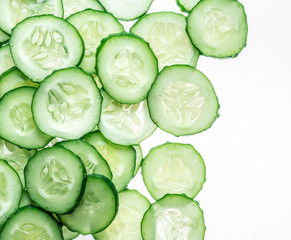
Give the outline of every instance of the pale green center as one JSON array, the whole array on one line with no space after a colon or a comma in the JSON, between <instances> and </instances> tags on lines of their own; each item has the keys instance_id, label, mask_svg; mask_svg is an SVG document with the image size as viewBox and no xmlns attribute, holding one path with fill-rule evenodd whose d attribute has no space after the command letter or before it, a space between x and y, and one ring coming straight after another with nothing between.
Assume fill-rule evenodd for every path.
<instances>
[{"instance_id":1,"label":"pale green center","mask_svg":"<svg viewBox=\"0 0 291 240\"><path fill-rule=\"evenodd\" d=\"M35 125L34 124L32 117L31 107L30 104L26 103L20 103L11 108L9 116L11 123L16 131L21 135L25 135L27 132L33 129Z\"/></svg>"},{"instance_id":2,"label":"pale green center","mask_svg":"<svg viewBox=\"0 0 291 240\"><path fill-rule=\"evenodd\" d=\"M105 206L103 202L101 201L94 191L86 190L78 208L77 209L74 213L74 215L82 217L90 215L94 216L97 212L98 213L104 212L105 208Z\"/></svg>"},{"instance_id":3,"label":"pale green center","mask_svg":"<svg viewBox=\"0 0 291 240\"><path fill-rule=\"evenodd\" d=\"M16 240L52 240L52 236L51 235L46 228L38 226L32 223L27 223L21 225L16 228L13 228L10 233L11 235L11 239Z\"/></svg>"}]
</instances>

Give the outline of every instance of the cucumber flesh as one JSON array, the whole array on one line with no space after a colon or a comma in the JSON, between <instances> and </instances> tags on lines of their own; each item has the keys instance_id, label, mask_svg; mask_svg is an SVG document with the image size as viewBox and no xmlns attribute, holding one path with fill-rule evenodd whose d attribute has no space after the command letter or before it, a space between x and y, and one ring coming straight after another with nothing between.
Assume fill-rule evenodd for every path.
<instances>
[{"instance_id":1,"label":"cucumber flesh","mask_svg":"<svg viewBox=\"0 0 291 240\"><path fill-rule=\"evenodd\" d=\"M1 61L0 68L0 75L9 69L14 66L14 63L10 52L9 45L6 45L0 48L0 63Z\"/></svg>"},{"instance_id":2,"label":"cucumber flesh","mask_svg":"<svg viewBox=\"0 0 291 240\"><path fill-rule=\"evenodd\" d=\"M97 10L104 11L104 9L102 5L96 0L62 0L64 8L64 17L65 19L75 13L82 11L86 9L92 9Z\"/></svg>"},{"instance_id":3,"label":"cucumber flesh","mask_svg":"<svg viewBox=\"0 0 291 240\"><path fill-rule=\"evenodd\" d=\"M200 0L177 0L178 5L180 6L182 11L185 11L190 12L193 8Z\"/></svg>"},{"instance_id":4,"label":"cucumber flesh","mask_svg":"<svg viewBox=\"0 0 291 240\"><path fill-rule=\"evenodd\" d=\"M10 36L5 33L4 32L0 30L0 44L9 40Z\"/></svg>"}]
</instances>

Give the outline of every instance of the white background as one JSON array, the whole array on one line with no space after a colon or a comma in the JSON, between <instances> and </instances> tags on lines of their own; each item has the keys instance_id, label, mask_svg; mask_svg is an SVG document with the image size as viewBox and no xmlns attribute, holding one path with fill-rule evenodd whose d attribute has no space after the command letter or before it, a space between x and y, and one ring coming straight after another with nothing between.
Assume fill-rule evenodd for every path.
<instances>
[{"instance_id":1,"label":"white background","mask_svg":"<svg viewBox=\"0 0 291 240\"><path fill-rule=\"evenodd\" d=\"M237 58L223 60L201 57L198 62L197 68L209 78L215 88L221 107L219 112L220 116L209 130L189 137L176 137L158 130L149 138L141 144L144 154L148 153L149 149L168 141L190 143L198 150L205 160L207 171L207 180L202 190L196 198L204 212L207 230L205 240L291 240L291 78L290 74L291 56L291 0L241 0L247 14L249 29L247 46ZM170 11L181 12L174 0L154 0L150 12L161 11ZM152 200L144 186L141 176L139 175L130 182L129 188L135 188ZM94 239L90 236L81 237L77 239Z\"/></svg>"}]
</instances>

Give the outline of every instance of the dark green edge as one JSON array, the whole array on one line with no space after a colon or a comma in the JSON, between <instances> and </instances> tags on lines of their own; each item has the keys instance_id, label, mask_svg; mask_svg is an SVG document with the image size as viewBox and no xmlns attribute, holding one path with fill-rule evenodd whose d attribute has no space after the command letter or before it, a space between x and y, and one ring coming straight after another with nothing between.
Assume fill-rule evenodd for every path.
<instances>
[{"instance_id":1,"label":"dark green edge","mask_svg":"<svg viewBox=\"0 0 291 240\"><path fill-rule=\"evenodd\" d=\"M198 189L196 194L192 197L185 195L187 194L182 194L183 195L187 196L188 198L193 199L198 195L203 188L204 185L206 181L206 167L205 162L203 158L199 152L195 149L193 145L189 144L187 144L176 142L166 142L166 143L159 145L150 149L150 150L146 157L144 157L141 163L142 176L143 180L144 183L148 191L153 198L153 199L158 200L160 200L155 198L150 190L150 188L148 188L148 185L144 178L143 169L143 165L146 160L147 157L152 151L153 150L163 147L165 145L173 145L171 144L186 146L192 147L191 148L199 157L200 161L203 165L204 166L204 170L205 174L204 175L204 179L203 183L202 183L200 188ZM181 195L181 194L177 194L177 195ZM172 193L167 193L170 194ZM175 192L174 194L176 194ZM166 193L165 195L167 195Z\"/></svg>"},{"instance_id":2,"label":"dark green edge","mask_svg":"<svg viewBox=\"0 0 291 240\"><path fill-rule=\"evenodd\" d=\"M209 55L205 54L202 50L198 48L190 36L190 34L188 28L189 23L188 18L195 9L200 3L206 1L204 0L200 0L193 8L189 13L189 14L186 18L186 32L193 46L196 48L200 55L202 55L206 57L210 57L216 59L227 59L236 58L240 53L247 45L248 31L248 25L246 13L244 7L239 1L233 0L234 1L238 3L242 7L244 14L247 25L246 34L245 42L244 44L238 52L238 53L235 54L231 56L224 56L218 57L220 56Z\"/></svg>"},{"instance_id":3,"label":"dark green edge","mask_svg":"<svg viewBox=\"0 0 291 240\"><path fill-rule=\"evenodd\" d=\"M180 0L176 0L177 4L181 10L181 11L186 13L190 13L192 9L188 10L183 6L184 5L180 3ZM196 6L198 4L197 2ZM199 0L201 1L203 0Z\"/></svg>"},{"instance_id":4,"label":"dark green edge","mask_svg":"<svg viewBox=\"0 0 291 240\"><path fill-rule=\"evenodd\" d=\"M154 58L157 71L156 77L157 76L159 72L158 65L158 61L150 46L148 42L147 42L141 37L137 35L132 33L128 33L124 31L125 32L115 34L111 34L107 37L103 39L97 49L96 54L96 73L102 85L102 87L107 94L113 99L118 102L124 104L135 104L140 102L146 99L149 91L143 96L142 95L139 99L132 103L118 100L113 97L112 96L106 89L106 88L103 83L102 79L99 74L98 67L98 57L100 52L105 44L106 44L107 40L109 40L114 37L124 37L122 36L132 37L137 39L141 41L147 45ZM154 80L151 85L149 89L152 87L155 80Z\"/></svg>"},{"instance_id":5,"label":"dark green edge","mask_svg":"<svg viewBox=\"0 0 291 240\"><path fill-rule=\"evenodd\" d=\"M87 175L85 166L83 162L80 158L80 157L75 154L71 151L70 150L63 147L57 146L54 146L46 148L40 150L33 155L28 161L24 169L24 174L25 182L27 182L26 177L27 179L27 171L29 171L29 162L33 160L38 154L40 152L45 151L49 151L52 149L50 148L58 149L62 149L66 151L73 156L73 157L78 159L82 168L83 172L83 179L80 190L80 194L79 194L78 198L76 198L75 204L64 213L64 214L68 214L73 212L78 206L82 198L84 193L87 180ZM26 185L26 190L29 198L32 202L32 203L37 205L41 207L42 206L38 203L32 198L31 197L28 190L29 189ZM57 214L57 213L50 211L48 212L52 213ZM43 209L46 211L49 211L45 209Z\"/></svg>"},{"instance_id":6,"label":"dark green edge","mask_svg":"<svg viewBox=\"0 0 291 240\"><path fill-rule=\"evenodd\" d=\"M111 179L108 180L112 180L112 174L111 170L107 162L101 155L94 146L93 146L83 139L77 139L75 140L64 140L66 141L57 142L57 143L53 145L55 146L59 146L65 148L67 147L63 146L63 143L70 143L81 142L83 143L91 149L92 149L92 151L98 155L98 158L99 156L101 160L102 158L104 162L107 166L109 170L111 177ZM77 153L76 155L78 156Z\"/></svg>"},{"instance_id":7,"label":"dark green edge","mask_svg":"<svg viewBox=\"0 0 291 240\"><path fill-rule=\"evenodd\" d=\"M84 74L92 79L93 82L96 87L98 93L100 97L100 108L98 116L96 120L97 120L97 122L92 128L88 133L93 130L98 123L99 123L101 114L102 106L101 108L103 99L100 93L100 91L92 75L87 73L82 69L78 67L68 67L70 68L66 68L55 70L49 75L41 82L39 82L39 88L38 86L37 90L43 85L44 85L45 81L50 78L53 74L60 71L73 70L81 70L82 74ZM35 99L36 91L33 97L31 106L32 112L32 113L34 112L34 105L36 101ZM54 138L57 137L65 139L67 139L66 137L62 136L51 136L52 138L50 141ZM40 128L35 120L34 114L33 113L32 116L35 123L38 128ZM0 100L1 102L1 98Z\"/></svg>"},{"instance_id":8,"label":"dark green edge","mask_svg":"<svg viewBox=\"0 0 291 240\"><path fill-rule=\"evenodd\" d=\"M149 105L149 101L147 97L147 100L149 112L149 114L152 120L158 127L164 131L173 135L177 137L182 136L192 135L200 133L210 128L213 124L219 117L220 116L219 113L220 106L216 93L212 84L208 78L200 71L195 68L188 65L172 65L170 66L165 66L158 75L152 86L152 87L149 92L150 92L156 83L159 76L159 75L163 73L166 69L179 66L188 67L192 68L198 71L205 76L205 78L209 81L211 88L212 86L213 91L215 94L217 102L217 105L216 116L210 124L206 128L199 130L201 131L196 132L192 132L185 134L177 135L171 132L166 130L160 126L159 127L158 121L155 121L152 117L151 111Z\"/></svg>"},{"instance_id":9,"label":"dark green edge","mask_svg":"<svg viewBox=\"0 0 291 240\"><path fill-rule=\"evenodd\" d=\"M1 227L0 228L1 229L0 232L0 236L1 238L1 233L5 226L8 222L9 221L13 218L13 216L24 210L29 208L34 210L35 211L40 211L47 214L51 220L52 220L56 223L61 234L63 240L64 240L62 231L60 223L56 220L51 213L45 210L40 208L40 207L33 205L28 205L24 206L15 211L13 214L11 214L7 220L3 226L2 224L2 230Z\"/></svg>"},{"instance_id":10,"label":"dark green edge","mask_svg":"<svg viewBox=\"0 0 291 240\"><path fill-rule=\"evenodd\" d=\"M35 124L39 131L44 134L48 136L49 137L50 137L46 144L37 146L37 147L32 148L27 146L21 145L14 142L10 141L5 138L1 136L1 140L2 139L23 149L34 150L45 147L53 138L53 137L44 133L40 130L36 124ZM4 96L9 95L10 95L11 92L20 88L31 88L36 89L35 87L23 86L24 87L19 87L19 88L13 89L5 93L2 97L1 99L0 97L0 105L1 103L1 102L4 97ZM33 119L33 116L32 117Z\"/></svg>"},{"instance_id":11,"label":"dark green edge","mask_svg":"<svg viewBox=\"0 0 291 240\"><path fill-rule=\"evenodd\" d=\"M78 30L70 23L64 19L60 17L57 17L53 15L49 14L45 14L43 15L37 15L29 17L25 19L20 22L13 28L11 32L11 36L8 42L11 55L15 65L18 69L21 72L26 76L28 76L24 73L23 73L19 67L19 66L20 65L15 63L13 54L11 50L12 48L10 42L12 38L13 40L13 35L14 31L17 31L17 28L27 21L28 21L33 18L38 18L51 17L60 20L66 24L70 26L74 29L76 34L80 40L82 45L82 52L80 56L80 58L76 64L74 64L74 66L67 68L72 68L77 66L81 63L85 53L85 45L83 40ZM39 81L36 80L31 78L32 77L27 77L32 81L38 83L42 82L45 79L49 76L54 72L58 70L62 70L63 68L59 69L57 69L53 70L51 74L48 75L43 79Z\"/></svg>"},{"instance_id":12,"label":"dark green edge","mask_svg":"<svg viewBox=\"0 0 291 240\"><path fill-rule=\"evenodd\" d=\"M160 201L168 197L182 197L187 199L188 200L192 201L198 208L201 211L203 219L204 229L203 239L201 240L204 240L205 236L206 227L205 222L204 213L200 206L199 202L190 198L183 194L166 194L166 195L155 202L151 204L147 211L145 213L141 221L141 232L143 240L149 240L151 239L146 239L144 236L143 226L143 222L147 213L151 210L152 206L153 206Z\"/></svg>"}]
</instances>

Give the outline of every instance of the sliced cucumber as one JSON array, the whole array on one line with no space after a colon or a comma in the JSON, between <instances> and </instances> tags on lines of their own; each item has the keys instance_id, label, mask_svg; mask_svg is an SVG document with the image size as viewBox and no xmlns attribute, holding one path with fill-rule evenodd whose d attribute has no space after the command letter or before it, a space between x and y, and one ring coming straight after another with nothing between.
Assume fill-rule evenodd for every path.
<instances>
[{"instance_id":1,"label":"sliced cucumber","mask_svg":"<svg viewBox=\"0 0 291 240\"><path fill-rule=\"evenodd\" d=\"M25 178L26 188L30 199L45 210L59 214L67 213L73 210L79 203L84 191L85 183L86 170L84 165L80 158L67 149L55 146L40 150L31 158L29 160L25 168Z\"/></svg>"},{"instance_id":2,"label":"sliced cucumber","mask_svg":"<svg viewBox=\"0 0 291 240\"><path fill-rule=\"evenodd\" d=\"M99 120L101 105L101 97L97 86L93 78L79 68L69 68L56 71L42 82L36 92L33 99L32 106L33 116L36 124L43 132L55 137L67 139L77 139L89 132L95 127Z\"/></svg>"},{"instance_id":3,"label":"sliced cucumber","mask_svg":"<svg viewBox=\"0 0 291 240\"><path fill-rule=\"evenodd\" d=\"M246 16L243 5L236 0L202 0L192 10L190 14L187 18L187 30L191 40L195 46L203 55L220 58L233 57L237 55L242 50L246 44L247 38L248 28Z\"/></svg>"},{"instance_id":4,"label":"sliced cucumber","mask_svg":"<svg viewBox=\"0 0 291 240\"><path fill-rule=\"evenodd\" d=\"M158 65L157 60L149 46L145 41L133 35L125 33L112 35L103 40L97 51L97 63L96 67L98 76L105 90L112 98L121 103L132 104L140 102L145 99L158 72Z\"/></svg>"},{"instance_id":5,"label":"sliced cucumber","mask_svg":"<svg viewBox=\"0 0 291 240\"><path fill-rule=\"evenodd\" d=\"M200 0L177 0L178 5L180 6L181 10L185 12L185 11L190 12L193 8Z\"/></svg>"},{"instance_id":6,"label":"sliced cucumber","mask_svg":"<svg viewBox=\"0 0 291 240\"><path fill-rule=\"evenodd\" d=\"M84 43L78 31L69 23L63 19L55 17L51 15L42 15L28 18L21 22L13 29L10 40L10 44L11 54L16 65L20 70L22 72L32 80L36 82L41 82L46 77L51 74L54 70L69 67L73 67L79 64L83 56L84 50Z\"/></svg>"},{"instance_id":7,"label":"sliced cucumber","mask_svg":"<svg viewBox=\"0 0 291 240\"><path fill-rule=\"evenodd\" d=\"M32 87L21 87L10 91L3 96L0 102L0 122L5 123L0 125L0 137L8 141L21 147L30 149L37 148L41 148L47 145L52 138L52 137L45 134L40 131L35 124L32 117L31 106L32 99L36 89Z\"/></svg>"},{"instance_id":8,"label":"sliced cucumber","mask_svg":"<svg viewBox=\"0 0 291 240\"><path fill-rule=\"evenodd\" d=\"M100 4L98 0L62 0L64 8L64 18L66 18L75 13L82 11L86 9L92 9L97 10L104 11L104 9L102 5Z\"/></svg>"},{"instance_id":9,"label":"sliced cucumber","mask_svg":"<svg viewBox=\"0 0 291 240\"><path fill-rule=\"evenodd\" d=\"M84 235L95 233L101 231L107 227L113 220L117 212L118 206L118 196L115 188L111 181L105 177L101 175L88 175L85 192L80 204L73 213L64 215L58 215L58 217L63 224L70 230L73 231L78 232Z\"/></svg>"},{"instance_id":10,"label":"sliced cucumber","mask_svg":"<svg viewBox=\"0 0 291 240\"><path fill-rule=\"evenodd\" d=\"M108 163L112 172L113 176L112 180L118 192L124 190L134 175L136 156L136 152L132 146L122 146L112 143L108 140L98 131L94 132L88 134L83 137L86 141L95 147L102 156Z\"/></svg>"},{"instance_id":11,"label":"sliced cucumber","mask_svg":"<svg viewBox=\"0 0 291 240\"><path fill-rule=\"evenodd\" d=\"M122 104L116 101L107 95L105 91L101 91L102 99L103 97L101 114L100 121L98 125L100 131L104 136L106 138L112 142L121 145L129 145L138 144L146 138L150 136L156 129L156 125L152 121L149 115L147 104L146 100L136 104Z\"/></svg>"},{"instance_id":12,"label":"sliced cucumber","mask_svg":"<svg viewBox=\"0 0 291 240\"><path fill-rule=\"evenodd\" d=\"M0 75L9 69L14 66L14 63L10 52L9 45L4 45L6 46L0 47Z\"/></svg>"},{"instance_id":13,"label":"sliced cucumber","mask_svg":"<svg viewBox=\"0 0 291 240\"><path fill-rule=\"evenodd\" d=\"M160 70L167 66L177 64L182 64L189 65L195 67L197 63L199 57L199 53L193 46L185 30L186 26L186 19L183 15L172 12L159 12L146 15L138 20L131 29L131 32L140 36L145 39L149 43L159 62L159 68Z\"/></svg>"},{"instance_id":14,"label":"sliced cucumber","mask_svg":"<svg viewBox=\"0 0 291 240\"><path fill-rule=\"evenodd\" d=\"M219 105L214 89L209 80L199 71L193 67L180 65L173 65L175 66L166 67L161 71L148 95L148 104L151 118L158 126L165 131L173 134L177 136L193 134L200 132L209 128L217 117Z\"/></svg>"},{"instance_id":15,"label":"sliced cucumber","mask_svg":"<svg viewBox=\"0 0 291 240\"><path fill-rule=\"evenodd\" d=\"M22 193L22 187L20 179L18 175L15 171L6 161L2 160L0 160L0 225L4 224L8 218L10 214L17 210L21 199Z\"/></svg>"},{"instance_id":16,"label":"sliced cucumber","mask_svg":"<svg viewBox=\"0 0 291 240\"><path fill-rule=\"evenodd\" d=\"M66 226L62 226L62 230L64 238L64 240L72 240L78 237L79 235L79 233L70 231Z\"/></svg>"},{"instance_id":17,"label":"sliced cucumber","mask_svg":"<svg viewBox=\"0 0 291 240\"><path fill-rule=\"evenodd\" d=\"M116 1L108 0L99 0L106 10L106 11L111 13L117 18L123 20L132 20L137 18L141 16L146 13L150 6L153 0L120 0Z\"/></svg>"},{"instance_id":18,"label":"sliced cucumber","mask_svg":"<svg viewBox=\"0 0 291 240\"><path fill-rule=\"evenodd\" d=\"M167 240L172 239L195 240L204 240L205 231L206 227L205 226L203 213L198 204L198 203L187 197L183 195L167 195L156 202L148 209L143 218L141 226L142 232L143 240Z\"/></svg>"},{"instance_id":19,"label":"sliced cucumber","mask_svg":"<svg viewBox=\"0 0 291 240\"><path fill-rule=\"evenodd\" d=\"M5 33L4 32L0 30L0 44L5 42L9 40L10 36Z\"/></svg>"},{"instance_id":20,"label":"sliced cucumber","mask_svg":"<svg viewBox=\"0 0 291 240\"><path fill-rule=\"evenodd\" d=\"M134 148L136 152L136 163L135 167L134 176L137 174L141 165L141 163L143 159L143 154L140 144L136 145L133 145Z\"/></svg>"},{"instance_id":21,"label":"sliced cucumber","mask_svg":"<svg viewBox=\"0 0 291 240\"><path fill-rule=\"evenodd\" d=\"M55 219L49 214L35 207L31 206L25 206L16 211L12 217L6 222L0 234L0 240L30 240L34 239L57 240L63 240L61 229L59 225Z\"/></svg>"},{"instance_id":22,"label":"sliced cucumber","mask_svg":"<svg viewBox=\"0 0 291 240\"><path fill-rule=\"evenodd\" d=\"M91 74L96 72L95 65L96 67L96 50L100 43L102 39L106 37L110 34L123 32L124 29L121 23L118 22L111 14L104 12L88 9L81 12L79 12L71 16L67 19L71 24L75 26L81 35L84 41L85 45L85 52L84 57L82 61L79 66L85 71Z\"/></svg>"},{"instance_id":23,"label":"sliced cucumber","mask_svg":"<svg viewBox=\"0 0 291 240\"><path fill-rule=\"evenodd\" d=\"M23 190L21 200L19 204L19 208L29 205L33 204L31 200L29 198L28 194L26 190Z\"/></svg>"},{"instance_id":24,"label":"sliced cucumber","mask_svg":"<svg viewBox=\"0 0 291 240\"><path fill-rule=\"evenodd\" d=\"M60 146L68 149L80 157L84 164L85 165L87 174L98 174L103 175L109 179L111 180L112 178L112 174L109 166L105 159L104 159L94 147L85 141L81 140L72 140L68 141L65 141L59 142L54 146Z\"/></svg>"},{"instance_id":25,"label":"sliced cucumber","mask_svg":"<svg viewBox=\"0 0 291 240\"><path fill-rule=\"evenodd\" d=\"M122 239L131 240L142 240L141 232L140 227L143 216L146 211L150 206L149 200L145 198L142 194L135 190L124 190L118 194L119 202L119 206L118 213L116 217L112 223L103 231L99 233L93 235L95 240L124 240Z\"/></svg>"}]
</instances>

